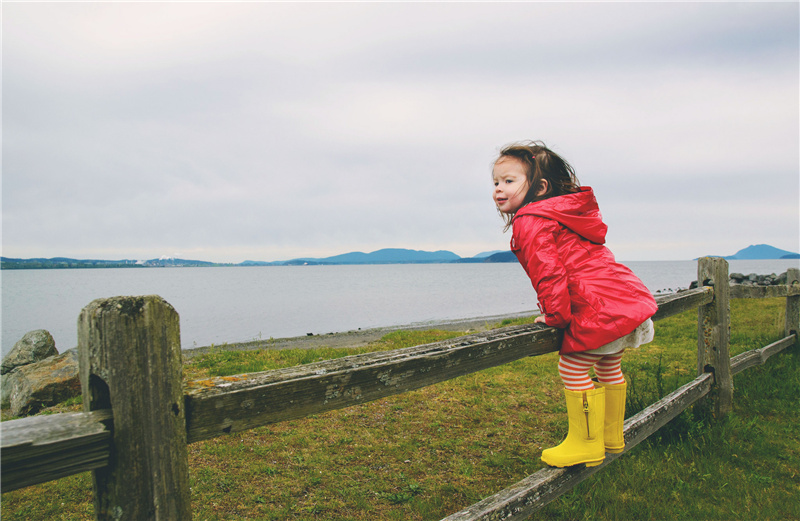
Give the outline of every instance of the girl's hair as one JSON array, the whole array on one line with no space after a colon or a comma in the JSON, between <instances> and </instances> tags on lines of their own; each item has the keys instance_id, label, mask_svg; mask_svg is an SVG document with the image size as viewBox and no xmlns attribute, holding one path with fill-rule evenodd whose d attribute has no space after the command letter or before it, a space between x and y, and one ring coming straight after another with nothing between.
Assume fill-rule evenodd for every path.
<instances>
[{"instance_id":1,"label":"girl's hair","mask_svg":"<svg viewBox=\"0 0 800 521\"><path fill-rule=\"evenodd\" d=\"M578 192L580 188L579 182L571 165L557 154L547 148L543 142L537 141L529 141L510 144L502 149L494 164L504 159L511 158L519 160L525 168L528 185L528 191L521 206L534 202L557 196ZM541 180L547 180L549 189L543 194L536 197L536 192ZM501 213L506 225L504 229L509 229L514 215Z\"/></svg>"}]
</instances>

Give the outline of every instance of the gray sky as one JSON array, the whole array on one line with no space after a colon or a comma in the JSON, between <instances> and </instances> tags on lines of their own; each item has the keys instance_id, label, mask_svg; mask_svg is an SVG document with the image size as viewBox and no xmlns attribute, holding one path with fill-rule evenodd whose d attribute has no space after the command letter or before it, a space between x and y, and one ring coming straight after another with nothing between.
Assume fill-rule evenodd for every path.
<instances>
[{"instance_id":1,"label":"gray sky","mask_svg":"<svg viewBox=\"0 0 800 521\"><path fill-rule=\"evenodd\" d=\"M609 229L609 245L620 260L668 260L731 254L751 244L765 243L795 252L800 250L799 3L2 3L2 99L3 103L2 254L7 257L148 258L168 256L224 262L315 257L392 247L452 251L464 257L509 246L491 199L490 165L500 147L514 140L541 139L573 164L583 185L593 186Z\"/></svg>"}]
</instances>

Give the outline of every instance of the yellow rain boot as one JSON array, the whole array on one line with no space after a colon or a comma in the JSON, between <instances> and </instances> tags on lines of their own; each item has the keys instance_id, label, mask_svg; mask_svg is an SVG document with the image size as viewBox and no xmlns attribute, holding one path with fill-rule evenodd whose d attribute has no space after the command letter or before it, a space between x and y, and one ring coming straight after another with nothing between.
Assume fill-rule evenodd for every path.
<instances>
[{"instance_id":1,"label":"yellow rain boot","mask_svg":"<svg viewBox=\"0 0 800 521\"><path fill-rule=\"evenodd\" d=\"M598 383L601 387L605 389L605 411L604 436L605 450L609 453L620 453L624 451L625 443L623 429L624 424L627 383L619 384L608 384Z\"/></svg>"},{"instance_id":2,"label":"yellow rain boot","mask_svg":"<svg viewBox=\"0 0 800 521\"><path fill-rule=\"evenodd\" d=\"M597 388L589 391L577 391L565 390L566 401L569 421L569 430L566 439L558 446L544 450L541 459L550 466L565 467L583 463L588 467L599 465L605 459L605 452L603 434L603 427L605 415L605 388Z\"/></svg>"}]
</instances>

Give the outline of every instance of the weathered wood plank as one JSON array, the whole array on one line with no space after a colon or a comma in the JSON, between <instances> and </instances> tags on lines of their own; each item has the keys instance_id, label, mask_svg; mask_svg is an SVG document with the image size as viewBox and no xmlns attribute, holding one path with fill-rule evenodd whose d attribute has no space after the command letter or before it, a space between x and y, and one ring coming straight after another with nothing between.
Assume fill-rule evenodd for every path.
<instances>
[{"instance_id":1,"label":"weathered wood plank","mask_svg":"<svg viewBox=\"0 0 800 521\"><path fill-rule=\"evenodd\" d=\"M800 295L800 285L785 285L763 286L737 285L730 285L730 297L736 299L756 299L765 298L788 297Z\"/></svg>"},{"instance_id":2,"label":"weathered wood plank","mask_svg":"<svg viewBox=\"0 0 800 521\"><path fill-rule=\"evenodd\" d=\"M793 345L796 339L796 335L791 335L766 346L758 349L751 350L736 356L731 359L731 373L735 375L747 369L755 366L762 365L773 355Z\"/></svg>"},{"instance_id":3,"label":"weathered wood plank","mask_svg":"<svg viewBox=\"0 0 800 521\"><path fill-rule=\"evenodd\" d=\"M94 300L81 311L78 322L78 343L84 411L113 407L112 452L108 465L93 471L95 516L97 520L143 519L166 519L178 521L191 519L187 444L183 394L182 363L178 314L167 302L155 295L135 297L118 297Z\"/></svg>"},{"instance_id":4,"label":"weathered wood plank","mask_svg":"<svg viewBox=\"0 0 800 521\"><path fill-rule=\"evenodd\" d=\"M523 520L527 519L535 512L557 497L592 475L605 466L609 460L616 459L620 454L607 454L604 463L595 467L586 467L582 465L562 469L551 467L544 468L516 483L510 487L463 510L446 517L441 521L490 521Z\"/></svg>"},{"instance_id":5,"label":"weathered wood plank","mask_svg":"<svg viewBox=\"0 0 800 521\"><path fill-rule=\"evenodd\" d=\"M561 341L561 333L555 329L536 325L526 325L473 335L437 343L391 351L352 356L287 369L189 382L185 395L186 403L188 442L193 442L276 422L305 417L309 415L359 404L409 391L526 357L557 351Z\"/></svg>"},{"instance_id":6,"label":"weathered wood plank","mask_svg":"<svg viewBox=\"0 0 800 521\"><path fill-rule=\"evenodd\" d=\"M682 291L678 293L654 297L659 308L653 317L654 322L709 303L713 300L714 291L712 287L704 287Z\"/></svg>"},{"instance_id":7,"label":"weathered wood plank","mask_svg":"<svg viewBox=\"0 0 800 521\"><path fill-rule=\"evenodd\" d=\"M110 409L86 413L68 413L30 417L1 423L2 441L0 456L1 487L4 492L103 467L108 464L111 435L106 425L112 418Z\"/></svg>"},{"instance_id":8,"label":"weathered wood plank","mask_svg":"<svg viewBox=\"0 0 800 521\"><path fill-rule=\"evenodd\" d=\"M447 517L442 521L475 521L524 520L550 502L606 466L637 445L651 434L667 423L696 401L710 392L713 378L711 374L704 374L633 416L625 421L626 446L622 454L607 454L603 463L595 467L587 467L583 465L561 469L552 467L545 468L529 476L510 487L463 510Z\"/></svg>"}]
</instances>

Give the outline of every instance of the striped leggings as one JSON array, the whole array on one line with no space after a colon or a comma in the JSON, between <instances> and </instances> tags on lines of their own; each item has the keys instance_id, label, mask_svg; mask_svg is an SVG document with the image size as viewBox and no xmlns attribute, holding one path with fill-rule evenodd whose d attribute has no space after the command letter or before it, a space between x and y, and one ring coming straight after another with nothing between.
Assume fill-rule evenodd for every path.
<instances>
[{"instance_id":1,"label":"striped leggings","mask_svg":"<svg viewBox=\"0 0 800 521\"><path fill-rule=\"evenodd\" d=\"M594 384L588 374L592 366L599 381L606 384L624 384L625 380L621 370L621 361L624 350L616 353L604 355L585 352L561 355L558 367L559 373L567 390L580 391L594 389Z\"/></svg>"}]
</instances>

